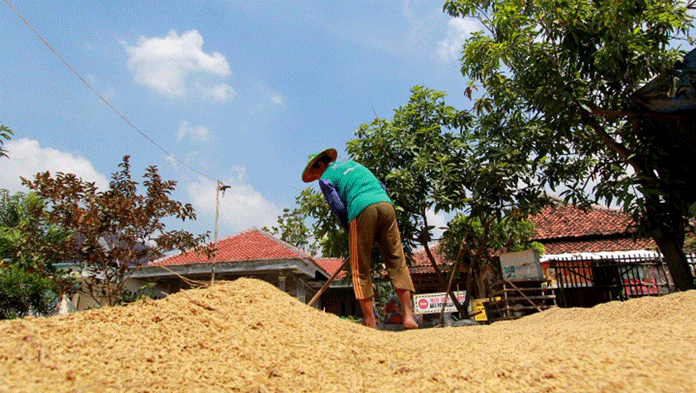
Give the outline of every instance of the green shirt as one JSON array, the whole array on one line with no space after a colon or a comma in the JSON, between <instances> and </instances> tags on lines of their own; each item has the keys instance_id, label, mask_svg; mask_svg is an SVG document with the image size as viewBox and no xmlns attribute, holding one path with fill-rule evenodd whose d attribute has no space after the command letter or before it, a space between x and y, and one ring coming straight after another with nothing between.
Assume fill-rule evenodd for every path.
<instances>
[{"instance_id":1,"label":"green shirt","mask_svg":"<svg viewBox=\"0 0 696 393\"><path fill-rule=\"evenodd\" d=\"M384 202L393 203L372 172L362 165L353 161L332 162L320 178L329 180L338 190L342 200L346 202L348 213L348 223L356 217L368 206L375 203Z\"/></svg>"}]
</instances>

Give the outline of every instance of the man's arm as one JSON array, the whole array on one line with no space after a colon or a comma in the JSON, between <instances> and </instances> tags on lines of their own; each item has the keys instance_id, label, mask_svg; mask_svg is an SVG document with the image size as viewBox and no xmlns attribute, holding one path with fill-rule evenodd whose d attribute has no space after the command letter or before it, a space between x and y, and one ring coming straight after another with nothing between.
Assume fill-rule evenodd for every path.
<instances>
[{"instance_id":1,"label":"man's arm","mask_svg":"<svg viewBox=\"0 0 696 393\"><path fill-rule=\"evenodd\" d=\"M319 184L326 201L330 208L342 227L346 230L348 230L348 224L347 205L341 198L336 187L328 180L324 179L320 179Z\"/></svg>"}]
</instances>

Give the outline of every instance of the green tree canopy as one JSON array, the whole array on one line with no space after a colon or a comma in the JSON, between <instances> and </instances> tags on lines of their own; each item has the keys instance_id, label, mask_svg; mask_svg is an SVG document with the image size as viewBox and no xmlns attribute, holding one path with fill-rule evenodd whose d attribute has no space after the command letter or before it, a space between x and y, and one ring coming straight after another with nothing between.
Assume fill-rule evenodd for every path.
<instances>
[{"instance_id":1,"label":"green tree canopy","mask_svg":"<svg viewBox=\"0 0 696 393\"><path fill-rule=\"evenodd\" d=\"M30 314L37 315L51 315L55 310L54 306L59 294L71 288L71 281L59 270L54 268L52 260L40 258L31 253L22 252L22 244L35 241L35 239L27 239L22 233L21 228L36 224L28 212L31 208L42 203L35 195L20 193L12 195L6 190L2 189L0 193L0 319L23 317ZM63 238L59 229L48 227L35 232L42 241L49 242L60 242Z\"/></svg>"}]
</instances>

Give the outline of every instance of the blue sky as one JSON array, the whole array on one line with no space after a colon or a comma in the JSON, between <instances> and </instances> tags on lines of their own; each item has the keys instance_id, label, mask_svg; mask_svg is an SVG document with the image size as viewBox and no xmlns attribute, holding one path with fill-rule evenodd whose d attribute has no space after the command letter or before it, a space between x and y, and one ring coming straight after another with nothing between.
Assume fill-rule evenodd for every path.
<instances>
[{"instance_id":1,"label":"blue sky","mask_svg":"<svg viewBox=\"0 0 696 393\"><path fill-rule=\"evenodd\" d=\"M357 127L378 117L391 118L395 109L407 103L411 86L421 85L448 93L447 103L463 110L471 104L462 94L466 83L459 71L458 55L465 37L478 28L473 20L454 19L443 13L441 1L145 1L9 1L13 6L91 86L159 147L132 128L74 75L39 39L5 3L0 3L0 21L2 28L0 72L0 123L12 128L14 135L4 146L11 159L0 159L0 188L25 192L18 177L32 177L37 171L72 172L104 188L124 155L130 155L134 177L139 180L147 166L156 165L164 178L178 181L175 199L194 205L199 219L182 227L195 233L215 230L215 179L231 186L220 200L220 238L253 227L272 225L284 207L293 207L296 194L307 185L299 179L309 154L331 147L339 149L339 159L345 156L343 149Z\"/></svg>"}]
</instances>

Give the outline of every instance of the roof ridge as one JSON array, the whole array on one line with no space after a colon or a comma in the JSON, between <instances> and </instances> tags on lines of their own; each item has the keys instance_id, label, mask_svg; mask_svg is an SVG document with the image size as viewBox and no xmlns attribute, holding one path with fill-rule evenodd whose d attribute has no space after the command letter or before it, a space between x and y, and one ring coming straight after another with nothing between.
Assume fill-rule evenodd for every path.
<instances>
[{"instance_id":1,"label":"roof ridge","mask_svg":"<svg viewBox=\"0 0 696 393\"><path fill-rule=\"evenodd\" d=\"M217 240L213 239L203 245L203 247L218 244L223 241L239 236L254 229L254 227L248 229L234 233L233 234ZM153 264L159 261L186 254L190 252L194 251L194 248L188 248L183 251L177 250L171 250L177 254L167 255L149 262Z\"/></svg>"},{"instance_id":2,"label":"roof ridge","mask_svg":"<svg viewBox=\"0 0 696 393\"><path fill-rule=\"evenodd\" d=\"M251 227L251 228L245 230L239 231L227 236L217 240L217 243L236 237L240 236L244 234L252 231L258 228L254 227ZM214 244L215 240L213 239L212 241L207 244Z\"/></svg>"},{"instance_id":3,"label":"roof ridge","mask_svg":"<svg viewBox=\"0 0 696 393\"><path fill-rule=\"evenodd\" d=\"M550 198L552 202L550 205L551 207L566 206L571 207L582 210L577 204L567 202L560 197L554 194L546 193L546 195ZM622 209L619 207L606 206L597 204L590 204L590 208L593 210L599 210L615 212L622 213Z\"/></svg>"},{"instance_id":4,"label":"roof ridge","mask_svg":"<svg viewBox=\"0 0 696 393\"><path fill-rule=\"evenodd\" d=\"M314 258L309 254L294 246L274 236L261 229L255 228L257 227L252 227L249 231L255 230L263 235L267 238L290 250L291 251L304 258L307 258L315 262L316 262Z\"/></svg>"},{"instance_id":5,"label":"roof ridge","mask_svg":"<svg viewBox=\"0 0 696 393\"><path fill-rule=\"evenodd\" d=\"M437 247L440 245L440 241L443 239L439 239L435 240L432 240L432 241L428 243L428 246L432 251L433 247ZM425 251L425 246L421 245L418 248L412 249L412 253L414 253L414 254L418 252Z\"/></svg>"},{"instance_id":6,"label":"roof ridge","mask_svg":"<svg viewBox=\"0 0 696 393\"><path fill-rule=\"evenodd\" d=\"M560 208L564 207L573 209L578 211L584 214L587 214L593 211L598 212L621 215L626 217L621 218L630 218L630 214L623 211L621 208L617 207L606 206L594 204L590 205L589 209L585 209L575 204L571 203L563 203L561 204L554 204L546 207L554 209Z\"/></svg>"}]
</instances>

